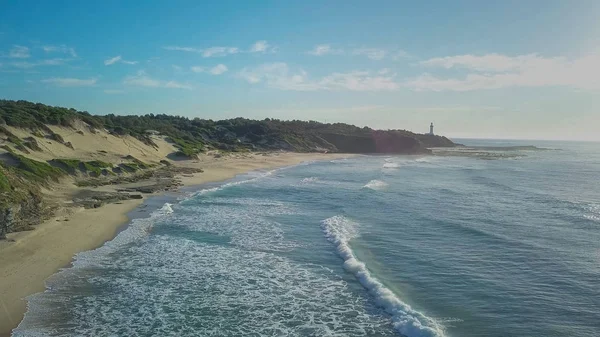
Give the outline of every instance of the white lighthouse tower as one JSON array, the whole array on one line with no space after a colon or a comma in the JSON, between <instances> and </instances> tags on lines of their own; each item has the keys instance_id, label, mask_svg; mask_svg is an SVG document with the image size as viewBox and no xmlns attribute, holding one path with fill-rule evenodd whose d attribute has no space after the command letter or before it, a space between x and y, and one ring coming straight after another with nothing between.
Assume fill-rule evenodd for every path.
<instances>
[{"instance_id":1,"label":"white lighthouse tower","mask_svg":"<svg viewBox=\"0 0 600 337\"><path fill-rule=\"evenodd\" d=\"M432 130L434 130L434 126L433 122L430 124L430 128L429 135L434 135L434 131Z\"/></svg>"}]
</instances>

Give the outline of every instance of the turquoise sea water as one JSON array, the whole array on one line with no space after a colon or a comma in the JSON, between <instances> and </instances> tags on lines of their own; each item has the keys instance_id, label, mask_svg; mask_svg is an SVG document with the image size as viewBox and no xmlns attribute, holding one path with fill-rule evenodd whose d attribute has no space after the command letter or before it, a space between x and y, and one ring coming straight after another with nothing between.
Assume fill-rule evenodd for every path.
<instances>
[{"instance_id":1,"label":"turquoise sea water","mask_svg":"<svg viewBox=\"0 0 600 337\"><path fill-rule=\"evenodd\" d=\"M134 220L122 233L99 249L77 255L73 266L48 280L48 291L29 297L29 311L13 336L485 336L600 336L600 143L479 141L465 140L466 144L486 147L438 156L362 156L345 160L323 161L267 172L255 172L222 184L205 186L175 199L150 199L151 216ZM534 145L547 150L505 148L517 145ZM496 151L488 146L506 147Z\"/></svg>"}]
</instances>

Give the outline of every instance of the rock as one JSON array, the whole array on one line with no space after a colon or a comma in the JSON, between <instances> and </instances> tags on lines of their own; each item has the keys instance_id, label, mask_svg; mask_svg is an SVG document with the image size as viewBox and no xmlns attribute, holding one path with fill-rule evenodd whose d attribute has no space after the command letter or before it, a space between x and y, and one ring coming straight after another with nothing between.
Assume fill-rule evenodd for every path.
<instances>
[{"instance_id":1,"label":"rock","mask_svg":"<svg viewBox=\"0 0 600 337\"><path fill-rule=\"evenodd\" d=\"M33 229L32 225L37 225L51 213L44 209L40 195L32 194L28 198L18 203L8 204L0 204L0 239L5 239L7 233Z\"/></svg>"},{"instance_id":2,"label":"rock","mask_svg":"<svg viewBox=\"0 0 600 337\"><path fill-rule=\"evenodd\" d=\"M124 200L133 199L141 199L144 197L140 195L118 192L107 192L87 190L83 190L78 193L73 199L74 204L81 207L88 208L97 208L101 207L106 204L111 203L118 203Z\"/></svg>"}]
</instances>

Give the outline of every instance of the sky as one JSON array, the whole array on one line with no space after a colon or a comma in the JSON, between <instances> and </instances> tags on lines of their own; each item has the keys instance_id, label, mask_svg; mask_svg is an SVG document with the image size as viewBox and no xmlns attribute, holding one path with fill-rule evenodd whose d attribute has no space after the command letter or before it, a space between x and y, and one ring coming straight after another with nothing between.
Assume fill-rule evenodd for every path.
<instances>
[{"instance_id":1,"label":"sky","mask_svg":"<svg viewBox=\"0 0 600 337\"><path fill-rule=\"evenodd\" d=\"M0 0L0 98L26 100L103 114L134 114L161 113L215 119L240 117L315 120L323 122L342 122L382 129L403 129L426 133L433 121L436 133L452 137L542 139L600 140L600 0L412 1L178 1L22 1Z\"/></svg>"}]
</instances>

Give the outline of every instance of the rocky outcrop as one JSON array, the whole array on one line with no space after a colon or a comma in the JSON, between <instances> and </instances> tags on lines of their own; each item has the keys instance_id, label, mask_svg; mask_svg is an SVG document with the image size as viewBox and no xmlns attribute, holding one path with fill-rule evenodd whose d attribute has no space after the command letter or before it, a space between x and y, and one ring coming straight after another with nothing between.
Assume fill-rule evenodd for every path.
<instances>
[{"instance_id":1,"label":"rocky outcrop","mask_svg":"<svg viewBox=\"0 0 600 337\"><path fill-rule=\"evenodd\" d=\"M31 226L36 225L45 219L44 205L40 196L35 194L30 194L29 197L25 198L19 202L7 204L0 204L0 239L4 239L7 233L32 229Z\"/></svg>"},{"instance_id":2,"label":"rocky outcrop","mask_svg":"<svg viewBox=\"0 0 600 337\"><path fill-rule=\"evenodd\" d=\"M98 208L106 204L112 203L116 203L120 201L132 199L143 199L142 195L138 194L133 194L117 192L109 192L86 190L81 190L77 194L73 199L74 205L86 208Z\"/></svg>"}]
</instances>

